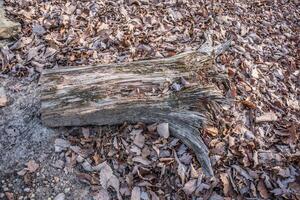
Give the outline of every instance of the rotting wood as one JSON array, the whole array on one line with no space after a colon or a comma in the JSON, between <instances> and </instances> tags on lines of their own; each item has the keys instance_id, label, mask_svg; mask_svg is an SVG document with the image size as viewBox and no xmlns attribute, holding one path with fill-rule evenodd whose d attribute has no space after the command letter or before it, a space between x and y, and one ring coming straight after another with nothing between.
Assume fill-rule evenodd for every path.
<instances>
[{"instance_id":1,"label":"rotting wood","mask_svg":"<svg viewBox=\"0 0 300 200\"><path fill-rule=\"evenodd\" d=\"M178 138L194 151L202 167L207 175L214 176L209 157L209 152L205 144L202 140L198 129L203 127L206 118L202 111L208 112L207 107L220 104L225 101L221 93L217 91L211 83L211 75L214 57L216 54L221 53L228 44L214 48L208 48L187 52L168 58L141 61L126 63L76 67L65 67L57 69L51 69L44 71L40 80L42 87L41 103L42 105L41 113L44 124L51 127L68 126L101 125L106 125L121 124L125 121L131 123L142 122L146 123L159 122L165 122L169 123L171 134Z\"/></svg>"}]
</instances>

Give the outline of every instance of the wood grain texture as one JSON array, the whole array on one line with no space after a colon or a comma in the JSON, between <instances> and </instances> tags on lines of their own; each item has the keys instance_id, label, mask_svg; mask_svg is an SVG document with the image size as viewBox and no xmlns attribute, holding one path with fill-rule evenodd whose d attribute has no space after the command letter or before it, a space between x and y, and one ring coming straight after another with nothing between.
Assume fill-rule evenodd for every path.
<instances>
[{"instance_id":1,"label":"wood grain texture","mask_svg":"<svg viewBox=\"0 0 300 200\"><path fill-rule=\"evenodd\" d=\"M44 124L51 127L66 126L101 125L106 125L121 124L126 121L130 123L142 122L146 123L161 122L165 122L169 123L171 134L180 139L194 151L206 174L212 176L213 172L208 154L209 152L206 146L202 140L198 129L202 127L205 121L205 116L202 112L210 105L220 104L224 99L220 92L218 92L209 80L213 63L215 49L210 48L210 50L204 49L200 51L193 51L187 52L168 58L141 61L126 63L91 66L73 67L68 67L46 70L42 75L40 82L42 89L41 101L42 105L41 113Z\"/></svg>"}]
</instances>

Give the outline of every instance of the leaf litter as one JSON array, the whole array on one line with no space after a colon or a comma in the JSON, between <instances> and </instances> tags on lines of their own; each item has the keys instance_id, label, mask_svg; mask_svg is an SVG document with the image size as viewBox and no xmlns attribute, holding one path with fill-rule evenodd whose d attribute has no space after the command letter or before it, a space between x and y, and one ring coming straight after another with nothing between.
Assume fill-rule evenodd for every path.
<instances>
[{"instance_id":1,"label":"leaf litter","mask_svg":"<svg viewBox=\"0 0 300 200\"><path fill-rule=\"evenodd\" d=\"M74 168L81 172L80 179L96 188L94 199L114 199L123 197L136 199L159 198L186 199L192 196L199 199L226 199L230 198L267 199L300 199L299 166L299 91L298 40L300 14L297 8L298 1L260 1L246 2L238 0L234 1L180 1L176 2L124 1L27 1L5 0L7 13L22 23L22 32L16 42L10 43L1 50L1 63L0 70L3 75L34 77L44 69L68 65L77 65L131 61L159 57L168 57L187 50L196 49L205 42L205 34L208 33L214 43L220 44L230 38L234 42L229 51L219 56L215 62L217 69L228 73L228 83L219 85L228 98L235 99L231 106L221 110L217 116L212 116L208 126L201 133L208 147L216 176L212 179L204 176L193 154L175 138L169 136L168 125L163 123L139 127L128 125L121 127L118 134L108 133L103 136L93 135L94 129L83 129L81 138L59 139L55 141L55 149L57 153L66 152L64 170ZM29 161L26 166L19 174L23 176L38 171L39 165L34 161ZM8 199L13 198L13 193L5 192ZM175 90L181 89L176 86Z\"/></svg>"}]
</instances>

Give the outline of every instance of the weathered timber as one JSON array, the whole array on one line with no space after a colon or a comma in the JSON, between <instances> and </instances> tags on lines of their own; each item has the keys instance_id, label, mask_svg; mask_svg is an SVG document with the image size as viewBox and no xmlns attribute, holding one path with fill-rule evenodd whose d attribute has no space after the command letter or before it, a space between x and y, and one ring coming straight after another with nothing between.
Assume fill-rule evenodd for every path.
<instances>
[{"instance_id":1,"label":"weathered timber","mask_svg":"<svg viewBox=\"0 0 300 200\"><path fill-rule=\"evenodd\" d=\"M66 126L101 125L106 125L121 124L126 121L131 123L142 122L146 123L161 122L167 122L173 135L181 140L194 151L206 174L213 176L213 172L208 154L208 149L202 140L198 129L202 127L205 121L205 116L201 111L205 110L207 106L221 103L224 99L222 95L208 82L203 81L199 74L207 76L204 78L209 80L209 75L212 68L212 63L215 54L222 50L224 46L217 48L203 49L187 52L168 58L123 63L76 67L65 67L57 69L50 69L43 72L40 81L42 88L41 102L42 106L41 113L44 124L51 127Z\"/></svg>"}]
</instances>

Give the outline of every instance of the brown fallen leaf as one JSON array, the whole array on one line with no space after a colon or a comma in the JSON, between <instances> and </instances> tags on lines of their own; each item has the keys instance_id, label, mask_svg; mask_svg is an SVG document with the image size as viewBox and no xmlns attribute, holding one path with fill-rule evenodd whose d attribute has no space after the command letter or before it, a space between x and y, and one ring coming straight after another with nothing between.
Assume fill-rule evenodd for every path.
<instances>
[{"instance_id":1,"label":"brown fallen leaf","mask_svg":"<svg viewBox=\"0 0 300 200\"><path fill-rule=\"evenodd\" d=\"M190 174L191 178L198 178L199 176L199 175L198 171L194 168L192 164L189 165L191 165L190 168Z\"/></svg>"},{"instance_id":2,"label":"brown fallen leaf","mask_svg":"<svg viewBox=\"0 0 300 200\"><path fill-rule=\"evenodd\" d=\"M277 116L274 112L269 112L265 113L258 117L256 117L255 122L257 123L264 122L268 122L277 121L278 117Z\"/></svg>"},{"instance_id":3,"label":"brown fallen leaf","mask_svg":"<svg viewBox=\"0 0 300 200\"><path fill-rule=\"evenodd\" d=\"M16 173L20 176L24 176L27 172L27 169L25 168L21 170Z\"/></svg>"},{"instance_id":4,"label":"brown fallen leaf","mask_svg":"<svg viewBox=\"0 0 300 200\"><path fill-rule=\"evenodd\" d=\"M210 126L205 128L206 133L211 134L209 135L214 136L218 135L218 129L215 127Z\"/></svg>"},{"instance_id":5,"label":"brown fallen leaf","mask_svg":"<svg viewBox=\"0 0 300 200\"><path fill-rule=\"evenodd\" d=\"M231 147L235 146L235 138L229 135L228 137L228 141L229 147Z\"/></svg>"},{"instance_id":6,"label":"brown fallen leaf","mask_svg":"<svg viewBox=\"0 0 300 200\"><path fill-rule=\"evenodd\" d=\"M144 158L141 156L137 156L132 159L134 162L142 163L140 164L146 165L146 166L151 164L151 161L147 160L149 159Z\"/></svg>"},{"instance_id":7,"label":"brown fallen leaf","mask_svg":"<svg viewBox=\"0 0 300 200\"><path fill-rule=\"evenodd\" d=\"M80 182L85 183L90 185L94 184L91 182L95 182L92 180L93 178L90 174L84 173L76 173L76 177L78 178Z\"/></svg>"},{"instance_id":8,"label":"brown fallen leaf","mask_svg":"<svg viewBox=\"0 0 300 200\"><path fill-rule=\"evenodd\" d=\"M141 198L141 194L140 187L135 187L132 189L131 198L129 199L134 200L140 200Z\"/></svg>"},{"instance_id":9,"label":"brown fallen leaf","mask_svg":"<svg viewBox=\"0 0 300 200\"><path fill-rule=\"evenodd\" d=\"M245 106L251 109L255 109L257 107L256 104L251 101L247 100L242 100L241 103Z\"/></svg>"},{"instance_id":10,"label":"brown fallen leaf","mask_svg":"<svg viewBox=\"0 0 300 200\"><path fill-rule=\"evenodd\" d=\"M138 133L135 135L133 143L140 148L143 148L145 141L145 137L141 134L143 133L138 132L140 133Z\"/></svg>"},{"instance_id":11,"label":"brown fallen leaf","mask_svg":"<svg viewBox=\"0 0 300 200\"><path fill-rule=\"evenodd\" d=\"M270 197L270 195L266 187L265 186L265 185L262 179L258 182L257 189L258 190L260 194L263 199L269 199Z\"/></svg>"},{"instance_id":12,"label":"brown fallen leaf","mask_svg":"<svg viewBox=\"0 0 300 200\"><path fill-rule=\"evenodd\" d=\"M239 166L237 165L232 165L231 167L236 170L239 174L248 180L254 181L253 180L253 179L248 173L248 172Z\"/></svg>"},{"instance_id":13,"label":"brown fallen leaf","mask_svg":"<svg viewBox=\"0 0 300 200\"><path fill-rule=\"evenodd\" d=\"M35 48L30 48L28 52L27 59L27 61L29 61L35 57L37 57L39 53L39 49L41 48L38 47L33 47Z\"/></svg>"},{"instance_id":14,"label":"brown fallen leaf","mask_svg":"<svg viewBox=\"0 0 300 200\"><path fill-rule=\"evenodd\" d=\"M228 196L231 189L230 188L230 181L228 176L227 173L221 173L220 176L221 182L222 180L223 187L223 191L225 196Z\"/></svg>"},{"instance_id":15,"label":"brown fallen leaf","mask_svg":"<svg viewBox=\"0 0 300 200\"><path fill-rule=\"evenodd\" d=\"M109 189L107 188L110 187L114 188L117 193L118 199L122 199L122 198L119 191L120 185L119 179L114 175L112 170L110 166L108 165L106 161L105 161L102 166L100 170L99 176L100 178L100 182L101 186L105 189Z\"/></svg>"},{"instance_id":16,"label":"brown fallen leaf","mask_svg":"<svg viewBox=\"0 0 300 200\"><path fill-rule=\"evenodd\" d=\"M182 164L178 158L176 153L174 149L174 153L175 159L177 162L178 163L177 172L181 180L182 185L183 184L185 183L186 173L187 169L185 165Z\"/></svg>"},{"instance_id":17,"label":"brown fallen leaf","mask_svg":"<svg viewBox=\"0 0 300 200\"><path fill-rule=\"evenodd\" d=\"M26 164L27 168L26 169L31 173L35 172L39 167L39 163L38 165L34 160L31 160Z\"/></svg>"},{"instance_id":18,"label":"brown fallen leaf","mask_svg":"<svg viewBox=\"0 0 300 200\"><path fill-rule=\"evenodd\" d=\"M184 188L183 186L183 190L187 195L191 195L196 189L197 185L197 179L193 179L185 183Z\"/></svg>"},{"instance_id":19,"label":"brown fallen leaf","mask_svg":"<svg viewBox=\"0 0 300 200\"><path fill-rule=\"evenodd\" d=\"M94 163L95 161L95 165L98 165L101 161L101 159L98 153L96 153L92 156Z\"/></svg>"},{"instance_id":20,"label":"brown fallen leaf","mask_svg":"<svg viewBox=\"0 0 300 200\"><path fill-rule=\"evenodd\" d=\"M159 198L156 193L150 190L149 192L152 198L152 200L159 200Z\"/></svg>"},{"instance_id":21,"label":"brown fallen leaf","mask_svg":"<svg viewBox=\"0 0 300 200\"><path fill-rule=\"evenodd\" d=\"M15 198L14 199L14 194L11 192L5 192L5 195L8 200L14 200Z\"/></svg>"},{"instance_id":22,"label":"brown fallen leaf","mask_svg":"<svg viewBox=\"0 0 300 200\"><path fill-rule=\"evenodd\" d=\"M274 151L261 151L259 152L258 153L258 159L260 164L264 164L276 161L277 162L279 162L283 160L282 156Z\"/></svg>"},{"instance_id":23,"label":"brown fallen leaf","mask_svg":"<svg viewBox=\"0 0 300 200\"><path fill-rule=\"evenodd\" d=\"M110 200L110 198L109 194L106 189L101 188L94 196L93 194L93 199L96 200Z\"/></svg>"}]
</instances>

